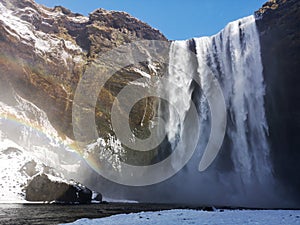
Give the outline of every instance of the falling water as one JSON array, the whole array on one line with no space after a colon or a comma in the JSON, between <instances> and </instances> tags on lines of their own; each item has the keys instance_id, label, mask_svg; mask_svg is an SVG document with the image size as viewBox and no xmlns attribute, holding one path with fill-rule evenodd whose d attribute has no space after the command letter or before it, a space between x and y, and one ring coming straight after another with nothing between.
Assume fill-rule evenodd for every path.
<instances>
[{"instance_id":1,"label":"falling water","mask_svg":"<svg viewBox=\"0 0 300 225\"><path fill-rule=\"evenodd\" d=\"M166 96L169 103L168 114L168 123L166 123L165 129L168 135L167 136L173 150L178 147L182 143L184 135L184 125L188 125L183 122L190 108L192 91L191 86L192 81L191 76L194 72L195 68L191 64L192 59L189 50L189 43L185 41L176 41L171 44L169 56L170 60L168 71L168 76L166 82L162 83L162 88L168 91ZM180 163L173 160L173 166Z\"/></svg>"},{"instance_id":2,"label":"falling water","mask_svg":"<svg viewBox=\"0 0 300 225\"><path fill-rule=\"evenodd\" d=\"M252 178L256 178L263 182L264 178L270 174L271 170L268 160L269 154L269 150L266 136L266 132L268 128L266 121L264 107L264 99L265 89L262 72L263 70L261 60L259 38L255 23L254 17L252 16L231 23L219 34L210 38L203 38L195 39L197 55L199 66L198 70L200 77L208 72L204 69L207 64L220 82L223 89L230 120L232 124L228 129L228 135L232 144L232 159L236 171L241 173L244 183L251 182Z\"/></svg>"},{"instance_id":3,"label":"falling water","mask_svg":"<svg viewBox=\"0 0 300 225\"><path fill-rule=\"evenodd\" d=\"M265 87L263 78L259 38L254 16L250 16L228 24L226 28L215 36L194 39L194 51L191 47L191 41L177 41L172 43L170 54L170 66L168 79L173 81L181 90L167 88L170 103L169 118L166 129L168 133L169 141L174 142L176 133L179 137L184 132L188 132L184 125L192 99L192 93L194 102L198 105L199 118L201 122L199 128L200 134L196 158L187 166L188 170L173 180L186 180L185 186L194 186L194 191L189 187L178 187L187 190L185 198L189 198L216 204L253 205L255 201L259 202L258 197L272 192L270 185L272 181L272 167L270 161L270 153L267 138L268 128L265 115L264 104ZM195 170L207 143L212 119L208 104L202 90L207 89L209 95L212 90L204 86L209 84L207 77L211 76L221 85L227 110L227 123L226 134L220 154L209 168L201 173ZM193 84L193 79L199 79L201 84L197 92ZM196 58L196 64L191 58ZM177 65L176 70L171 65ZM186 98L187 93L191 98ZM196 73L192 70L196 67Z\"/></svg>"}]
</instances>

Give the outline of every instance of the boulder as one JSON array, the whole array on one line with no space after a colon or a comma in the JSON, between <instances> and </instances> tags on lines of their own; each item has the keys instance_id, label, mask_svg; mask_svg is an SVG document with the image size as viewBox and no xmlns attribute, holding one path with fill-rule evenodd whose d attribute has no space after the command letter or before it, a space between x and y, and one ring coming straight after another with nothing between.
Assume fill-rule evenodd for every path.
<instances>
[{"instance_id":1,"label":"boulder","mask_svg":"<svg viewBox=\"0 0 300 225\"><path fill-rule=\"evenodd\" d=\"M100 202L102 202L102 194L98 193L94 193L93 201Z\"/></svg>"},{"instance_id":2,"label":"boulder","mask_svg":"<svg viewBox=\"0 0 300 225\"><path fill-rule=\"evenodd\" d=\"M86 187L78 183L72 182L69 183L63 180L58 179L50 176L46 174L40 174L36 176L29 182L25 188L26 200L35 202L38 201L47 202L51 202L55 201L55 202L72 204L73 203L77 203L84 204L91 203L92 197L92 191Z\"/></svg>"}]
</instances>

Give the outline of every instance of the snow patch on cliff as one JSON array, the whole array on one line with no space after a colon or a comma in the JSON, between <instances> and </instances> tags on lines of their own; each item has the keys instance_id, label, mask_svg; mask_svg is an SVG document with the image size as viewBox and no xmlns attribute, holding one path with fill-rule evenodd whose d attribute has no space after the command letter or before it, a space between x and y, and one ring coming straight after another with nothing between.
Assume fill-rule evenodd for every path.
<instances>
[{"instance_id":1,"label":"snow patch on cliff","mask_svg":"<svg viewBox=\"0 0 300 225\"><path fill-rule=\"evenodd\" d=\"M15 11L11 10L7 8L0 2L0 19L3 23L3 28L12 36L16 38L26 45L34 47L36 53L43 56L47 53L57 58L61 58L66 64L68 59L73 60L74 51L79 54L83 51L79 46L67 40L64 40L53 35L45 33L40 31L36 31L33 25L26 21L22 19L22 15L30 16L39 15L37 11L29 7ZM52 15L51 12L40 7L39 9L44 12L46 12L50 15ZM87 20L80 17L77 21ZM78 56L75 61L77 62L79 61ZM57 15L58 16L57 12L55 12Z\"/></svg>"}]
</instances>

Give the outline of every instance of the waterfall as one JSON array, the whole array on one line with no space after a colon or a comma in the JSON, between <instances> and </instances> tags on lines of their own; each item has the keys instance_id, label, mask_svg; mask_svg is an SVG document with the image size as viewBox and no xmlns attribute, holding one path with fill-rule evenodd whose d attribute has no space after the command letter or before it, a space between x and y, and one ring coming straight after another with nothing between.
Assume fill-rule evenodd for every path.
<instances>
[{"instance_id":1,"label":"waterfall","mask_svg":"<svg viewBox=\"0 0 300 225\"><path fill-rule=\"evenodd\" d=\"M270 164L268 160L269 154L269 149L266 136L267 126L264 108L264 101L265 87L263 81L262 68L259 39L254 17L252 16L231 23L219 34L210 38L203 38L195 39L197 55L199 66L198 70L200 77L204 76L206 65L210 65L210 69L220 82L223 89L230 120L232 124L228 129L228 136L232 144L232 159L235 170L241 173L243 181L247 183L251 180L253 175L263 183L264 177L269 175L271 171Z\"/></svg>"},{"instance_id":2,"label":"waterfall","mask_svg":"<svg viewBox=\"0 0 300 225\"><path fill-rule=\"evenodd\" d=\"M187 195L191 195L191 198L199 201L216 204L233 204L250 206L254 202L265 196L263 204L268 201L266 195L271 193L270 183L273 182L272 175L272 167L270 161L270 152L267 137L268 127L265 114L264 103L265 86L263 78L259 38L254 16L250 16L228 24L224 30L214 36L193 39L193 46L191 41L177 41L173 42L170 49L168 79L176 83L177 87L173 89L169 87L165 88L168 94L170 106L168 110L168 118L166 128L169 140L172 143L181 138L182 133L187 132L184 127L190 105L194 102L198 107L200 125L199 130L200 134L196 151L195 157L187 167L188 169L176 178L182 183L184 178L186 186L194 186L194 191L190 188L181 188L187 190ZM210 85L209 76L219 84L222 90L227 112L227 124L224 142L219 155L208 169L200 174L195 168L203 153L208 140L212 118L209 105L203 90L207 90L206 95L214 94ZM192 80L200 80L200 87L196 88Z\"/></svg>"},{"instance_id":3,"label":"waterfall","mask_svg":"<svg viewBox=\"0 0 300 225\"><path fill-rule=\"evenodd\" d=\"M191 59L189 49L189 43L185 41L176 41L171 44L169 53L170 61L168 69L168 79L163 83L161 88L168 91L166 95L170 106L172 106L168 108L168 122L165 127L166 132L168 135L168 139L171 144L171 148L174 150L178 145L178 142L183 138L184 134L184 124L183 122L189 110L192 99L191 100L192 91L191 87L192 80L190 75L194 73L194 68L191 64ZM172 161L173 164L177 162Z\"/></svg>"},{"instance_id":4,"label":"waterfall","mask_svg":"<svg viewBox=\"0 0 300 225\"><path fill-rule=\"evenodd\" d=\"M176 134L180 126L180 121L183 121L187 111L189 110L190 105L190 101L191 91L190 86L192 81L189 76L182 76L182 71L185 71L186 69L190 70L194 69L190 65L189 49L188 42L182 41L178 41L171 44L170 53L170 62L172 62L172 65L176 65L176 67L172 66L169 66L168 71L169 77L174 83L176 82L177 86L173 85L169 87L166 87L168 84L163 87L168 90L169 103L175 107L169 111L169 123L166 124L166 129L168 136L170 142L174 142L176 139ZM181 95L186 95L188 98L182 101L184 99L177 97L179 92L183 94ZM170 81L169 84L173 84Z\"/></svg>"}]
</instances>

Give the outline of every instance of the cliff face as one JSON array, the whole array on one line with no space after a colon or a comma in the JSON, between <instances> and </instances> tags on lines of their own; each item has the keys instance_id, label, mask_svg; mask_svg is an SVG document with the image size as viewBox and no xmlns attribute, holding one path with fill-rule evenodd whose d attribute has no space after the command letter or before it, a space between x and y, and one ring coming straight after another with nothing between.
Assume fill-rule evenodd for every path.
<instances>
[{"instance_id":1,"label":"cliff face","mask_svg":"<svg viewBox=\"0 0 300 225\"><path fill-rule=\"evenodd\" d=\"M87 66L100 54L123 44L142 39L167 41L165 37L157 30L123 12L112 12L101 9L95 11L88 17L73 13L62 7L56 7L52 9L37 4L30 0L0 0L0 60L1 82L2 86L11 85L16 92L45 111L54 127L64 135L73 138L72 121L72 103L77 85ZM158 75L149 69L149 65L141 64L126 68L118 72L106 86L110 89L102 91L99 97L99 105L104 107L97 108L97 123L107 134L112 132L109 126L109 115L106 109L110 107L114 98L122 87L131 80L142 77L141 72L145 72L151 76ZM153 117L156 106L153 99L146 102L142 101L136 106L136 114L131 122L139 125L144 114L145 124ZM163 68L158 65L157 73ZM144 113L146 104L148 111Z\"/></svg>"},{"instance_id":2,"label":"cliff face","mask_svg":"<svg viewBox=\"0 0 300 225\"><path fill-rule=\"evenodd\" d=\"M300 186L300 175L299 177L300 166L299 162L300 158L300 96L299 88L300 84L300 68L299 64L300 60L300 2L297 0L273 0L266 3L256 14L258 18L257 23L260 35L264 72L266 87L266 109L269 128L271 148L275 175L283 182L286 188L299 194Z\"/></svg>"}]
</instances>

